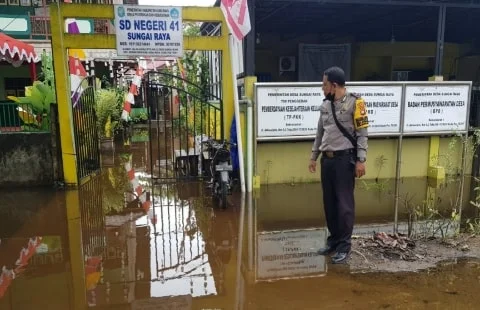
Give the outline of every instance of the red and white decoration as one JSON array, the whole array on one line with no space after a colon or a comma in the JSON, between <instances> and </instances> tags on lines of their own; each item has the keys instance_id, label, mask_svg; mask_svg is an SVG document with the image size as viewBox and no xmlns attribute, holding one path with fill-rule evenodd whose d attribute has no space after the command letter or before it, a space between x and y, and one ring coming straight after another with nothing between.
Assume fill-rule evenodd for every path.
<instances>
[{"instance_id":1,"label":"red and white decoration","mask_svg":"<svg viewBox=\"0 0 480 310\"><path fill-rule=\"evenodd\" d=\"M130 183L136 196L140 201L143 209L147 215L148 218L152 224L157 224L157 219L153 212L153 208L151 208L151 201L147 200L146 194L147 193L143 191L143 187L140 185L138 177L135 176L135 172L133 168L131 162L131 158L130 161L125 164L125 169L127 172Z\"/></svg>"},{"instance_id":2,"label":"red and white decoration","mask_svg":"<svg viewBox=\"0 0 480 310\"><path fill-rule=\"evenodd\" d=\"M23 62L32 63L37 63L40 59L35 52L34 47L31 45L12 38L0 32L0 60L4 60L10 63L15 67L19 67Z\"/></svg>"},{"instance_id":3,"label":"red and white decoration","mask_svg":"<svg viewBox=\"0 0 480 310\"><path fill-rule=\"evenodd\" d=\"M251 29L251 25L249 12L247 0L221 0L221 4L220 7L224 15L231 33L233 34L236 39L240 41L249 33Z\"/></svg>"},{"instance_id":4,"label":"red and white decoration","mask_svg":"<svg viewBox=\"0 0 480 310\"><path fill-rule=\"evenodd\" d=\"M76 107L77 104L83 91L82 82L87 76L87 72L80 60L76 57L69 56L69 66L71 90L71 99L73 107Z\"/></svg>"},{"instance_id":5,"label":"red and white decoration","mask_svg":"<svg viewBox=\"0 0 480 310\"><path fill-rule=\"evenodd\" d=\"M138 63L135 75L130 86L130 88L125 100L124 106L121 117L123 120L127 121L129 117L131 110L131 105L134 104L134 96L138 95L138 89L141 85L141 83L143 76L145 68L142 66L140 62L138 62Z\"/></svg>"},{"instance_id":6,"label":"red and white decoration","mask_svg":"<svg viewBox=\"0 0 480 310\"><path fill-rule=\"evenodd\" d=\"M10 285L17 275L24 271L26 266L28 265L28 262L33 255L36 254L37 248L40 246L42 238L40 237L36 237L29 239L28 245L20 251L20 255L15 264L17 268L9 269L5 266L3 266L0 276L0 298L2 298Z\"/></svg>"}]
</instances>

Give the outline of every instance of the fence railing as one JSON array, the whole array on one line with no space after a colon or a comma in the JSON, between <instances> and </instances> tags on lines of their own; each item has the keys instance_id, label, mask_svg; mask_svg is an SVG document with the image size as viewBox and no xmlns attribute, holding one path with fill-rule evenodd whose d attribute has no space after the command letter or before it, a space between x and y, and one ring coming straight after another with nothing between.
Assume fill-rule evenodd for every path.
<instances>
[{"instance_id":1,"label":"fence railing","mask_svg":"<svg viewBox=\"0 0 480 310\"><path fill-rule=\"evenodd\" d=\"M50 16L42 16L30 15L31 28L30 39L41 39L50 40L52 35L51 36ZM101 19L93 19L93 33L98 34L108 34L110 27L108 26L109 20Z\"/></svg>"},{"instance_id":2,"label":"fence railing","mask_svg":"<svg viewBox=\"0 0 480 310\"><path fill-rule=\"evenodd\" d=\"M50 130L42 129L42 116L31 113L28 104L19 104L12 101L0 101L0 133L23 132L49 132Z\"/></svg>"},{"instance_id":3,"label":"fence railing","mask_svg":"<svg viewBox=\"0 0 480 310\"><path fill-rule=\"evenodd\" d=\"M51 40L51 36L50 17L46 16L30 16L31 28L30 39L36 38L38 39L42 39Z\"/></svg>"}]
</instances>

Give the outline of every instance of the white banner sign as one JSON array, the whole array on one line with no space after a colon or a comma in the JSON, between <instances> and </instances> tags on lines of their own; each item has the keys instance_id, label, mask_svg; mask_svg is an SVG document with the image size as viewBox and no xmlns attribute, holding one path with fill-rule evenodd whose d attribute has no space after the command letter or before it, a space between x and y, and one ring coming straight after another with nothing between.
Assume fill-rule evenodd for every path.
<instances>
[{"instance_id":1,"label":"white banner sign","mask_svg":"<svg viewBox=\"0 0 480 310\"><path fill-rule=\"evenodd\" d=\"M274 86L270 87L262 87L257 88L258 122L258 126L257 133L258 137L276 137L299 136L314 136L316 133L318 121L320 114L320 105L322 104L323 94L321 86L299 86L292 87L286 86L278 87Z\"/></svg>"},{"instance_id":2,"label":"white banner sign","mask_svg":"<svg viewBox=\"0 0 480 310\"><path fill-rule=\"evenodd\" d=\"M404 132L408 133L415 132L429 132L433 131L442 132L466 131L467 127L467 122L469 94L469 85L440 85L406 85L405 101Z\"/></svg>"},{"instance_id":3,"label":"white banner sign","mask_svg":"<svg viewBox=\"0 0 480 310\"><path fill-rule=\"evenodd\" d=\"M326 232L325 229L309 230L290 231L270 233L257 234L257 280L270 280L291 277L300 277L318 275L324 275L326 268L325 257L317 254L319 248L325 246L326 240Z\"/></svg>"},{"instance_id":4,"label":"white banner sign","mask_svg":"<svg viewBox=\"0 0 480 310\"><path fill-rule=\"evenodd\" d=\"M369 121L369 134L374 136L405 133L465 132L468 127L467 117L469 109L470 83L458 84L445 82L425 84L413 83L393 83L388 86L386 82L376 83L347 83L347 91L360 94L366 103ZM314 137L317 129L320 112L319 110L324 98L320 83L312 85L307 85L300 83L261 83L256 85L257 125L257 137L261 140L280 138L293 139ZM401 122L402 108L405 113L404 117L403 128Z\"/></svg>"},{"instance_id":5,"label":"white banner sign","mask_svg":"<svg viewBox=\"0 0 480 310\"><path fill-rule=\"evenodd\" d=\"M401 117L402 89L402 85L388 86L379 85L371 86L355 86L347 86L348 91L359 94L365 101L369 122L368 134L389 133L399 133L401 129L400 119Z\"/></svg>"},{"instance_id":6,"label":"white banner sign","mask_svg":"<svg viewBox=\"0 0 480 310\"><path fill-rule=\"evenodd\" d=\"M146 6L130 5L115 5L115 24L117 55L122 56L180 57L183 57L183 38L182 7L176 7Z\"/></svg>"}]
</instances>

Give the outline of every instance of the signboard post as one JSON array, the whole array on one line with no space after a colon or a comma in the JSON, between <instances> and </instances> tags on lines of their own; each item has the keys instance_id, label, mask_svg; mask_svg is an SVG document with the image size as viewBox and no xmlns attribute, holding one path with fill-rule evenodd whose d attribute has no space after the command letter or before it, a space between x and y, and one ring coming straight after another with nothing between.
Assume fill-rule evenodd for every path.
<instances>
[{"instance_id":1,"label":"signboard post","mask_svg":"<svg viewBox=\"0 0 480 310\"><path fill-rule=\"evenodd\" d=\"M149 57L183 57L183 34L182 11L182 7L143 6L130 5L115 5L115 20L116 42L117 55L122 56L129 56L136 57L140 56Z\"/></svg>"},{"instance_id":2,"label":"signboard post","mask_svg":"<svg viewBox=\"0 0 480 310\"><path fill-rule=\"evenodd\" d=\"M451 84L437 84L431 85L427 84L417 85L416 84L410 85L407 84L405 90L405 103L404 107L405 111L403 130L405 134L416 133L447 133L464 132L467 130L468 110L470 95L470 87L466 84L461 85Z\"/></svg>"},{"instance_id":3,"label":"signboard post","mask_svg":"<svg viewBox=\"0 0 480 310\"><path fill-rule=\"evenodd\" d=\"M351 82L346 85L347 91L360 94L365 101L367 108L370 125L369 132L370 137L382 136L417 135L421 134L426 135L463 133L467 131L471 83L467 82L443 82L439 83L411 82ZM324 96L321 87L321 83L255 83L255 89L257 112L257 141L287 140L305 140L314 139L320 114L320 109Z\"/></svg>"},{"instance_id":4,"label":"signboard post","mask_svg":"<svg viewBox=\"0 0 480 310\"><path fill-rule=\"evenodd\" d=\"M351 92L359 94L365 101L367 112L369 119L369 135L382 134L399 134L401 129L401 125L402 89L402 85L348 85L347 90Z\"/></svg>"},{"instance_id":5,"label":"signboard post","mask_svg":"<svg viewBox=\"0 0 480 310\"><path fill-rule=\"evenodd\" d=\"M265 85L257 88L257 117L262 120L258 123L257 132L257 136L261 138L275 138L315 136L323 95L321 85L280 86L273 85L269 86Z\"/></svg>"},{"instance_id":6,"label":"signboard post","mask_svg":"<svg viewBox=\"0 0 480 310\"><path fill-rule=\"evenodd\" d=\"M257 124L257 141L314 139L316 133L320 111L320 107L324 98L321 83L256 83ZM364 99L367 106L370 125L369 130L369 136L399 136L401 128L402 99L403 85L398 83L374 82L352 82L347 84L347 91L360 94Z\"/></svg>"}]
</instances>

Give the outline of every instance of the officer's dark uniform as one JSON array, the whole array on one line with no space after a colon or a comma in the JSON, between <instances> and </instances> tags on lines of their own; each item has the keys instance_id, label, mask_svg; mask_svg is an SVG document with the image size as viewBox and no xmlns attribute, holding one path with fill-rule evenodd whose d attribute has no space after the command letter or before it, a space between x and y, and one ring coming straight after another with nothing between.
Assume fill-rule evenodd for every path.
<instances>
[{"instance_id":1,"label":"officer's dark uniform","mask_svg":"<svg viewBox=\"0 0 480 310\"><path fill-rule=\"evenodd\" d=\"M312 151L311 159L315 161L321 153L321 178L323 193L324 207L328 228L330 235L327 240L327 245L341 253L348 253L351 249L351 237L353 229L355 213L354 188L355 182L355 166L357 159L361 158L365 159L368 146L368 123L361 120L367 120L364 102L359 96L347 92L343 98L334 102L336 116L339 122L357 141L357 151L347 137L339 130L334 120L330 101L325 100L320 107L321 115L319 119L316 137Z\"/></svg>"}]
</instances>

